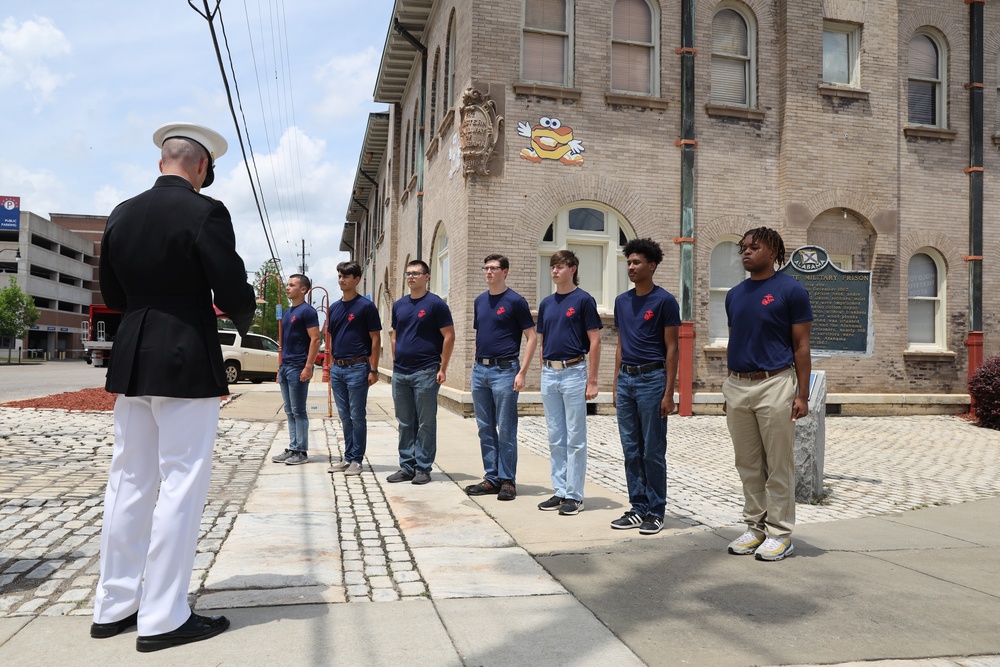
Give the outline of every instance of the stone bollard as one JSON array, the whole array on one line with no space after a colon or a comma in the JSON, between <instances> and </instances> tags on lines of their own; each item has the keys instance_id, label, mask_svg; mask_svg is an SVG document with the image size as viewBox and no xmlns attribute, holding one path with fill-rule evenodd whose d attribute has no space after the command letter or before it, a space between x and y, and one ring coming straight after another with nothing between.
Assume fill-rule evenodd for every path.
<instances>
[{"instance_id":1,"label":"stone bollard","mask_svg":"<svg viewBox=\"0 0 1000 667\"><path fill-rule=\"evenodd\" d=\"M825 371L813 371L810 377L809 412L807 416L797 421L795 430L794 457L796 473L795 498L799 503L811 503L819 500L824 496L823 480L825 445L825 417L827 393Z\"/></svg>"}]
</instances>

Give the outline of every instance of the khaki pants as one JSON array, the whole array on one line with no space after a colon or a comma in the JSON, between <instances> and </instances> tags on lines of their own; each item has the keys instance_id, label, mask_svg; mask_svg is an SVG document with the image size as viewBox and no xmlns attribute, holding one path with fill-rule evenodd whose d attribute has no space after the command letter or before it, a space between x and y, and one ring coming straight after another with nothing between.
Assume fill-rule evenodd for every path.
<instances>
[{"instance_id":1,"label":"khaki pants","mask_svg":"<svg viewBox=\"0 0 1000 667\"><path fill-rule=\"evenodd\" d=\"M752 380L729 376L723 383L723 394L727 403L727 424L734 446L736 467L741 479L745 498L744 519L751 531L758 535L777 538L791 535L795 520L795 490L794 445L795 423L791 421L791 407L797 391L797 382L794 369L789 369L772 377L759 380Z\"/></svg>"}]
</instances>

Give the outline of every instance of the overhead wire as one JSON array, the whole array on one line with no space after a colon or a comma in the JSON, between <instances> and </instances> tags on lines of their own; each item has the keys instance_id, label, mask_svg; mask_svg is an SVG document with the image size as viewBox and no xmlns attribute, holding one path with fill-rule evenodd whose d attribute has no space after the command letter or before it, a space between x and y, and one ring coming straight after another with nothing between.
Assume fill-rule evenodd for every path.
<instances>
[{"instance_id":1,"label":"overhead wire","mask_svg":"<svg viewBox=\"0 0 1000 667\"><path fill-rule=\"evenodd\" d=\"M208 22L227 98L250 183L254 200L256 205L272 260L276 261L280 268L280 260L275 249L264 217L260 198L252 176L241 129L238 121L228 80L213 20L221 5L221 0L217 0L215 12L210 10L208 0L203 0L205 9L204 13L193 4L193 0L188 0L188 5Z\"/></svg>"}]
</instances>

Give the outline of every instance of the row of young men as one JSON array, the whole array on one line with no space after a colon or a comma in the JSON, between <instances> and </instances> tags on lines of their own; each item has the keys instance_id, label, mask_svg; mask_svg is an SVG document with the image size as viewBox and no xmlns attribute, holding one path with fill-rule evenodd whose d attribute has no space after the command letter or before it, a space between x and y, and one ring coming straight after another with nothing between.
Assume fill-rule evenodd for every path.
<instances>
[{"instance_id":1,"label":"row of young men","mask_svg":"<svg viewBox=\"0 0 1000 667\"><path fill-rule=\"evenodd\" d=\"M526 300L506 285L510 261L499 253L485 257L483 269L487 290L474 300L475 355L471 383L484 470L483 480L464 489L470 496L497 495L500 501L516 498L518 397L537 346L541 357L541 395L548 433L553 495L537 507L569 517L583 511L587 453L586 403L597 396L602 324L594 298L579 286L579 260L571 250L560 250L549 260L554 292L539 303L537 327ZM794 423L807 412L811 310L807 294L797 281L774 271L785 261L782 237L766 227L748 231L740 243L741 260L750 277L727 294L726 307L731 333L728 352L729 373L723 387L729 428L744 492L746 531L728 546L730 554L755 554L759 560L781 560L794 550L790 537L794 522ZM664 254L658 243L647 238L631 240L624 248L628 276L634 287L616 297L614 312L617 341L613 392L631 507L610 526L651 536L663 529L667 488L667 416L673 412L680 318L677 299L653 281ZM454 347L454 324L447 303L428 290L431 271L419 260L407 264L405 275L409 293L392 304L392 392L399 429L399 470L386 477L390 483L428 484L436 453L437 399ZM327 324L333 346L330 381L344 431L344 456L329 471L360 475L366 447L366 407L368 388L378 381L381 324L376 306L357 292L362 272L357 263L347 262L337 265L343 298L331 307ZM318 318L304 299L310 286L306 276L294 275L286 290L292 305L284 315L284 358L278 375L288 419L291 446L272 460L293 465L307 460L308 434L305 399L319 342Z\"/></svg>"}]
</instances>

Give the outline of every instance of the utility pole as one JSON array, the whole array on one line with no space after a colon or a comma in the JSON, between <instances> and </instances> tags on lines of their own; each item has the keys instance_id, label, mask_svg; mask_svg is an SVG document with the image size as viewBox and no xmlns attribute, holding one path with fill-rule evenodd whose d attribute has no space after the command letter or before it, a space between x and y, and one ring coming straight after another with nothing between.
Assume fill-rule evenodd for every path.
<instances>
[{"instance_id":1,"label":"utility pole","mask_svg":"<svg viewBox=\"0 0 1000 667\"><path fill-rule=\"evenodd\" d=\"M300 273L304 275L306 274L307 270L306 260L305 243L304 239L302 239L301 244L301 263L300 267L301 269Z\"/></svg>"}]
</instances>

